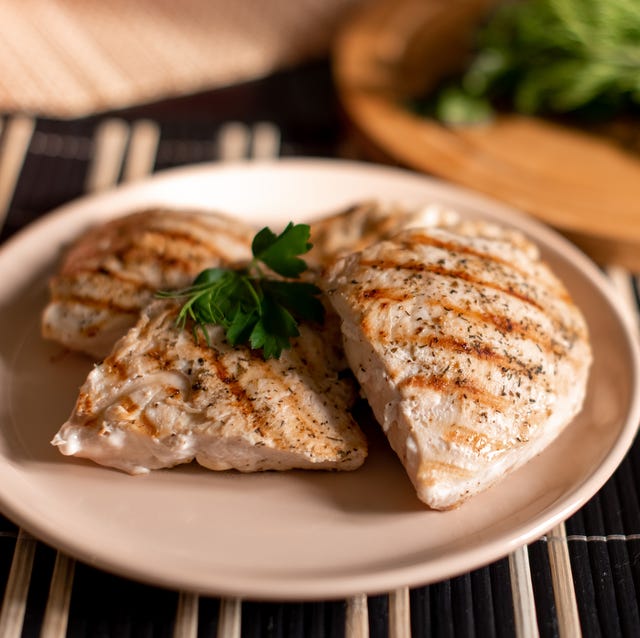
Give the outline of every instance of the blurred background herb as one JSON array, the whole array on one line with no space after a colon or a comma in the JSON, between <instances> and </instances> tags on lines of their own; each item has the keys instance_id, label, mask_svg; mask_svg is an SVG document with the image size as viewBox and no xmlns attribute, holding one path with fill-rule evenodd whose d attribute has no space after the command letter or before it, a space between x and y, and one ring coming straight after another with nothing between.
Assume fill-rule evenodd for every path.
<instances>
[{"instance_id":1,"label":"blurred background herb","mask_svg":"<svg viewBox=\"0 0 640 638\"><path fill-rule=\"evenodd\" d=\"M568 114L592 121L607 119L623 111L640 107L640 0L526 0L500 4L477 34L477 47L471 62L460 76L446 80L439 89L419 105L420 110L448 124L476 123L489 120L496 109L504 108L526 114L547 115Z\"/></svg>"}]
</instances>

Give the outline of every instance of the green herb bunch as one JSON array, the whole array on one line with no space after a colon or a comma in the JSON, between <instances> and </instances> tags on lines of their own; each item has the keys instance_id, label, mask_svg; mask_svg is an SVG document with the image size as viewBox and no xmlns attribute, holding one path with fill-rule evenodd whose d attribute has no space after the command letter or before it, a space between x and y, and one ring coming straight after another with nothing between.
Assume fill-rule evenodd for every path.
<instances>
[{"instance_id":1,"label":"green herb bunch","mask_svg":"<svg viewBox=\"0 0 640 638\"><path fill-rule=\"evenodd\" d=\"M190 318L194 323L194 335L197 340L199 331L210 343L206 325L220 325L224 328L227 341L234 346L246 343L253 349L261 349L265 359L278 358L284 349L291 348L290 339L299 335L298 320L305 320L321 322L324 316L324 308L318 297L320 290L313 284L295 280L308 266L299 256L309 251L312 246L309 242L310 230L309 225L289 223L279 236L266 227L256 234L252 243L253 258L247 267L239 269L221 268L210 268L201 272L190 287L177 291L164 291L157 294L165 298L187 298L176 320L182 329ZM282 277L278 278L265 271L265 267Z\"/></svg>"},{"instance_id":2,"label":"green herb bunch","mask_svg":"<svg viewBox=\"0 0 640 638\"><path fill-rule=\"evenodd\" d=\"M640 2L636 0L526 0L501 4L479 33L477 53L459 80L446 85L437 93L434 105L435 116L446 122L460 123L484 120L492 115L495 105L499 104L525 114L576 114L595 119L610 117L624 109L640 106Z\"/></svg>"}]
</instances>

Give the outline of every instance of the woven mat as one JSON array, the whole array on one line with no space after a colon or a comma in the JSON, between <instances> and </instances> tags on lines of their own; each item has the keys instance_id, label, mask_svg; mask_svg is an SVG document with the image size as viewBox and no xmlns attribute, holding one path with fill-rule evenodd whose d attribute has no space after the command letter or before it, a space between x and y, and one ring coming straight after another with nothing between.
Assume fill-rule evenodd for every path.
<instances>
[{"instance_id":1,"label":"woven mat","mask_svg":"<svg viewBox=\"0 0 640 638\"><path fill-rule=\"evenodd\" d=\"M23 112L51 117L69 118L147 103L170 97L185 95L258 77L324 53L337 26L344 15L359 0L233 0L108 0L0 0L0 112Z\"/></svg>"}]
</instances>

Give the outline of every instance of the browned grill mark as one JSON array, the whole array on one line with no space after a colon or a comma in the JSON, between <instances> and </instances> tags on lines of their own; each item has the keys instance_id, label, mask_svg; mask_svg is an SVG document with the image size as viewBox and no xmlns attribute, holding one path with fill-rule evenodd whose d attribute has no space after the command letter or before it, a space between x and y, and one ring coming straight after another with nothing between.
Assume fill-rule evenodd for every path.
<instances>
[{"instance_id":1,"label":"browned grill mark","mask_svg":"<svg viewBox=\"0 0 640 638\"><path fill-rule=\"evenodd\" d=\"M391 260L361 260L361 266L384 270L391 270L398 269L416 272L426 272L454 279L462 280L477 286L482 286L496 290L499 292L518 299L534 307L539 310L543 310L542 306L536 301L527 295L517 290L510 286L506 287L474 277L471 273L463 270L455 270L446 268L438 264L432 264L414 261L402 262L398 262Z\"/></svg>"},{"instance_id":2,"label":"browned grill mark","mask_svg":"<svg viewBox=\"0 0 640 638\"><path fill-rule=\"evenodd\" d=\"M77 398L76 405L74 411L77 415L87 415L93 413L94 406L92 398L90 394L85 392L81 392Z\"/></svg>"},{"instance_id":3,"label":"browned grill mark","mask_svg":"<svg viewBox=\"0 0 640 638\"><path fill-rule=\"evenodd\" d=\"M289 448L293 443L289 437L278 436L278 431L270 422L275 418L285 419L290 423L295 423L296 433L295 439L299 440L312 441L322 445L322 450L314 450L319 454L324 453L329 448L335 449L343 442L341 438L336 439L329 443L330 437L318 438L319 423L312 422L315 417L304 404L300 402L296 389L301 383L295 378L285 378L281 369L281 360L264 361L260 355L256 355L253 361L252 366L260 366L260 375L263 379L272 381L276 387L291 390L281 394L278 405L267 402L267 406L261 405L264 411L269 406L269 416L265 416L264 420L269 423L269 433L274 445L283 449ZM299 376L305 378L305 385L319 392L318 382L321 376L314 378L312 370L317 354L301 348L301 342L307 346L306 340L301 339L295 349L289 352L287 356L293 358ZM316 369L316 375L323 375L327 372L322 369ZM303 393L305 388L300 388Z\"/></svg>"},{"instance_id":4,"label":"browned grill mark","mask_svg":"<svg viewBox=\"0 0 640 638\"><path fill-rule=\"evenodd\" d=\"M261 436L265 435L266 428L268 425L266 413L256 410L254 402L240 382L227 368L222 359L222 355L213 347L201 348L202 355L214 370L218 379L226 388L229 393L234 399L238 409L245 418L252 423Z\"/></svg>"},{"instance_id":5,"label":"browned grill mark","mask_svg":"<svg viewBox=\"0 0 640 638\"><path fill-rule=\"evenodd\" d=\"M424 486L430 486L442 481L443 475L446 477L453 477L463 479L472 476L469 471L459 466L452 464L433 460L421 462L418 472L418 481Z\"/></svg>"},{"instance_id":6,"label":"browned grill mark","mask_svg":"<svg viewBox=\"0 0 640 638\"><path fill-rule=\"evenodd\" d=\"M204 246L218 254L219 243L215 245L207 241L208 236L224 237L236 243L250 246L252 232L240 224L235 224L232 220L214 215L209 216L177 211L170 209L151 209L111 220L106 225L93 227L87 233L86 238L105 237L111 239L105 253L109 253L139 243L139 238L151 233ZM188 229L201 229L202 234L195 234ZM223 241L222 246L228 243Z\"/></svg>"},{"instance_id":7,"label":"browned grill mark","mask_svg":"<svg viewBox=\"0 0 640 638\"><path fill-rule=\"evenodd\" d=\"M362 300L375 300L401 302L407 301L415 296L413 293L407 290L402 290L396 287L391 288L377 287L376 288L364 289L358 293L358 297Z\"/></svg>"},{"instance_id":8,"label":"browned grill mark","mask_svg":"<svg viewBox=\"0 0 640 638\"><path fill-rule=\"evenodd\" d=\"M482 260L500 264L525 277L529 276L511 262L497 255L480 251L472 247L457 243L453 241L446 241L427 235L415 233L417 234L412 234L410 242L404 242L405 246L409 249L416 244L430 246L442 249L450 253L456 253L476 257Z\"/></svg>"},{"instance_id":9,"label":"browned grill mark","mask_svg":"<svg viewBox=\"0 0 640 638\"><path fill-rule=\"evenodd\" d=\"M547 333L542 331L541 327L515 320L508 316L472 310L452 304L449 300L444 304L442 299L426 297L420 301L428 306L444 307L449 312L479 326L490 325L502 334L517 337L536 344L543 353L566 354L565 349ZM361 300L368 299L378 302L383 309L390 302L405 301L415 296L406 292L399 293L397 288L375 288L374 294L366 296L366 291L359 292L358 296ZM361 322L363 332L370 337L389 342L394 341L401 345L402 335L372 330L369 324L368 313L364 313ZM420 338L413 335L406 334L404 343L416 343ZM582 338L583 334L576 337Z\"/></svg>"},{"instance_id":10,"label":"browned grill mark","mask_svg":"<svg viewBox=\"0 0 640 638\"><path fill-rule=\"evenodd\" d=\"M153 365L162 370L168 370L173 368L175 362L165 348L160 345L158 347L152 348L144 352L144 356L153 361Z\"/></svg>"},{"instance_id":11,"label":"browned grill mark","mask_svg":"<svg viewBox=\"0 0 640 638\"><path fill-rule=\"evenodd\" d=\"M147 435L153 437L158 434L158 429L156 423L152 420L149 417L143 410L139 416L136 420L134 426L137 429Z\"/></svg>"},{"instance_id":12,"label":"browned grill mark","mask_svg":"<svg viewBox=\"0 0 640 638\"><path fill-rule=\"evenodd\" d=\"M147 229L140 239L125 246L121 250L111 253L123 262L143 260L150 257L159 263L184 263L187 267L190 259L199 251L201 259L206 259L212 262L217 262L223 259L220 246L211 244L201 237L197 237L185 232L168 229Z\"/></svg>"},{"instance_id":13,"label":"browned grill mark","mask_svg":"<svg viewBox=\"0 0 640 638\"><path fill-rule=\"evenodd\" d=\"M393 345L401 348L410 343L419 347L427 347L463 355L490 362L504 374L515 374L531 380L541 374L546 374L542 359L539 363L523 361L512 355L498 352L489 345L481 342L468 342L462 341L451 335L430 333L426 334L393 334L379 330L374 337L383 344L388 346ZM365 317L363 321L363 330L372 340L374 331L370 329ZM549 340L546 345L555 352L559 350L559 346Z\"/></svg>"},{"instance_id":14,"label":"browned grill mark","mask_svg":"<svg viewBox=\"0 0 640 638\"><path fill-rule=\"evenodd\" d=\"M305 370L311 363L306 359L307 352L300 350L299 346L288 354L298 372L293 378L285 378L282 372L282 359L265 361L260 355L247 349L247 354L252 360L253 374L273 383L275 388L290 391L286 392L278 392L278 403L274 402L265 394L255 397L251 396L243 385L242 380L230 371L238 352L236 348L224 352L211 347L199 349L199 354L204 357L215 371L217 377L227 388L236 401L239 409L250 425L262 436L268 436L273 446L284 450L304 443L304 447L309 450L313 447L313 454L324 455L329 450L339 449L344 443L342 436L336 433L336 438L331 440L328 432L319 438L317 430L323 426L317 422L315 413L309 411L311 407L301 402L296 390L300 385L299 376L304 376L307 384L311 380ZM281 435L278 424L281 420L287 422L289 432ZM296 431L293 435L290 430L295 427ZM229 364L224 360L229 357ZM316 449L316 444L322 447Z\"/></svg>"},{"instance_id":15,"label":"browned grill mark","mask_svg":"<svg viewBox=\"0 0 640 638\"><path fill-rule=\"evenodd\" d=\"M434 390L441 393L449 395L457 395L462 398L470 400L479 405L498 411L504 410L510 403L505 398L490 394L485 390L476 386L467 379L460 377L452 379L439 375L423 375L419 374L407 378L398 384L400 389Z\"/></svg>"},{"instance_id":16,"label":"browned grill mark","mask_svg":"<svg viewBox=\"0 0 640 638\"><path fill-rule=\"evenodd\" d=\"M479 359L488 360L500 363L505 363L510 360L504 355L499 354L487 344L479 343L471 343L459 340L452 336L448 335L435 335L419 335L417 340L420 345L425 345L431 347L436 347L464 354L469 354Z\"/></svg>"},{"instance_id":17,"label":"browned grill mark","mask_svg":"<svg viewBox=\"0 0 640 638\"><path fill-rule=\"evenodd\" d=\"M106 256L110 259L116 259L123 269L108 268L104 261L95 261L87 262L81 265L75 265L73 269L65 269L62 274L70 282L77 281L89 276L101 276L143 289L154 289L148 283L140 279L142 275L130 265L143 264L147 266L154 265L161 272L171 269L173 271L178 270L186 276L202 269L206 266L213 267L219 264L222 260L220 256L216 254L206 253L196 254L192 251L186 251L182 254L172 253L167 250L154 250L147 246L141 245L134 245L124 250L111 252Z\"/></svg>"},{"instance_id":18,"label":"browned grill mark","mask_svg":"<svg viewBox=\"0 0 640 638\"><path fill-rule=\"evenodd\" d=\"M181 393L180 389L174 386L165 386L163 389L166 396L171 399L175 398L181 395Z\"/></svg>"},{"instance_id":19,"label":"browned grill mark","mask_svg":"<svg viewBox=\"0 0 640 638\"><path fill-rule=\"evenodd\" d=\"M195 235L183 230L160 227L155 228L151 228L144 234L154 243L159 239L166 242L167 246L176 243L185 243L194 246L203 246L214 255L218 253L219 249L218 247L208 242L201 236ZM224 231L219 231L221 235ZM229 235L226 231L224 235Z\"/></svg>"},{"instance_id":20,"label":"browned grill mark","mask_svg":"<svg viewBox=\"0 0 640 638\"><path fill-rule=\"evenodd\" d=\"M440 335L432 334L422 334L412 337L413 342L420 347L438 348L439 350L452 352L460 354L468 355L476 359L490 361L501 368L522 370L526 365L515 360L513 356L508 356L498 352L487 344L479 342L466 342L458 339L453 336L444 334Z\"/></svg>"},{"instance_id":21,"label":"browned grill mark","mask_svg":"<svg viewBox=\"0 0 640 638\"><path fill-rule=\"evenodd\" d=\"M468 448L477 454L503 451L511 447L508 442L492 438L483 433L458 424L449 427L445 432L442 437L445 442Z\"/></svg>"},{"instance_id":22,"label":"browned grill mark","mask_svg":"<svg viewBox=\"0 0 640 638\"><path fill-rule=\"evenodd\" d=\"M522 322L516 321L509 317L492 313L467 312L467 317L488 323L494 326L497 330L503 334L509 334L534 343L543 352L563 356L567 353L566 348L551 335L541 330Z\"/></svg>"},{"instance_id":23,"label":"browned grill mark","mask_svg":"<svg viewBox=\"0 0 640 638\"><path fill-rule=\"evenodd\" d=\"M141 408L130 396L126 395L120 400L120 405L124 411L128 414L133 414Z\"/></svg>"},{"instance_id":24,"label":"browned grill mark","mask_svg":"<svg viewBox=\"0 0 640 638\"><path fill-rule=\"evenodd\" d=\"M110 308L123 311L131 310L138 310L154 291L155 287L144 281L134 274L124 271L111 271L93 268L85 270L76 270L71 274L52 279L50 288L52 300L59 302L70 302L97 308ZM127 299L128 305L123 302Z\"/></svg>"},{"instance_id":25,"label":"browned grill mark","mask_svg":"<svg viewBox=\"0 0 640 638\"><path fill-rule=\"evenodd\" d=\"M114 376L120 381L125 381L129 376L129 369L125 362L116 358L109 356L104 360L103 365L108 368L109 374Z\"/></svg>"},{"instance_id":26,"label":"browned grill mark","mask_svg":"<svg viewBox=\"0 0 640 638\"><path fill-rule=\"evenodd\" d=\"M140 279L140 274L125 270L115 270L100 266L93 265L86 268L75 268L72 273L67 273L55 279L54 282L58 288L66 286L70 287L78 284L86 286L93 280L96 282L95 288L99 289L103 287L105 281L108 285L114 280L126 285L132 289L127 293L132 294L139 290L153 290L152 286L147 282Z\"/></svg>"},{"instance_id":27,"label":"browned grill mark","mask_svg":"<svg viewBox=\"0 0 640 638\"><path fill-rule=\"evenodd\" d=\"M188 229L176 228L161 225L166 220L160 216L154 226L155 220L144 219L143 214L112 230L113 238L105 249L94 248L84 256L78 255L66 263L61 272L67 276L98 272L106 260L116 260L122 264L147 262L189 273L200 270L206 265L214 266L222 262L230 261L226 258L227 247L234 244L246 247L248 258L251 239L247 233L235 232L232 227L217 228L209 226L200 218L185 215L183 222L202 229L202 235L192 234ZM116 279L118 273L110 270L108 274ZM216 243L207 240L215 233ZM100 237L99 229L94 229L93 233ZM173 223L177 223L174 219L168 219Z\"/></svg>"},{"instance_id":28,"label":"browned grill mark","mask_svg":"<svg viewBox=\"0 0 640 638\"><path fill-rule=\"evenodd\" d=\"M249 248L252 237L248 230L244 230L242 226L235 223L233 219L228 219L211 215L210 218L216 224L210 224L201 216L184 213L184 220L188 222L191 227L199 227L205 232L210 234L215 233L220 237L225 236L241 244L246 244ZM158 215L163 212L159 210ZM165 230L161 226L160 230Z\"/></svg>"},{"instance_id":29,"label":"browned grill mark","mask_svg":"<svg viewBox=\"0 0 640 638\"><path fill-rule=\"evenodd\" d=\"M81 305L96 310L108 310L126 314L137 315L141 309L142 301L135 305L126 306L117 302L113 299L96 299L88 296L77 294L71 294L63 296L57 295L52 300L58 303L75 304Z\"/></svg>"},{"instance_id":30,"label":"browned grill mark","mask_svg":"<svg viewBox=\"0 0 640 638\"><path fill-rule=\"evenodd\" d=\"M487 262L492 262L505 267L509 270L518 274L525 279L531 277L530 273L520 268L512 262L497 255L477 250L470 246L466 246L452 241L444 241L428 235L416 234L411 236L411 242L404 242L405 246L410 249L412 244L427 245L442 249L451 253L457 253L474 257ZM563 286L557 284L553 288L553 294L565 302L572 302L571 298Z\"/></svg>"}]
</instances>

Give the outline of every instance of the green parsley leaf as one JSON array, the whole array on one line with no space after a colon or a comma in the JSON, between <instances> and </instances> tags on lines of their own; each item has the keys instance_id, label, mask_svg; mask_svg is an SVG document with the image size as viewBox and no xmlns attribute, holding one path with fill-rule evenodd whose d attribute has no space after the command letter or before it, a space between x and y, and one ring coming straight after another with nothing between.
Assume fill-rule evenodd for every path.
<instances>
[{"instance_id":1,"label":"green parsley leaf","mask_svg":"<svg viewBox=\"0 0 640 638\"><path fill-rule=\"evenodd\" d=\"M261 317L256 323L250 335L250 344L253 349L262 349L265 359L278 358L283 350L290 347L290 338L299 335L296 319L282 306L267 296L263 299Z\"/></svg>"},{"instance_id":2,"label":"green parsley leaf","mask_svg":"<svg viewBox=\"0 0 640 638\"><path fill-rule=\"evenodd\" d=\"M319 288L311 283L273 280L266 280L262 282L262 288L272 299L285 308L295 316L306 321L317 321L317 317L324 317L324 308L318 296L321 292Z\"/></svg>"},{"instance_id":3,"label":"green parsley leaf","mask_svg":"<svg viewBox=\"0 0 640 638\"><path fill-rule=\"evenodd\" d=\"M224 328L227 341L232 345L249 344L252 349L261 349L265 359L278 358L283 350L291 347L291 338L299 335L298 320L322 322L324 317L324 307L318 297L321 290L311 283L264 277L259 261L282 277L295 278L307 268L306 263L297 256L310 250L309 226L290 223L281 234L276 236L269 228L262 229L255 237L252 244L254 258L248 267L240 269L212 268L202 271L195 279L193 285L183 290L158 292L158 296L165 298L186 298L177 318L177 324L182 328L191 319L196 340L200 332L209 343L208 325L219 325Z\"/></svg>"},{"instance_id":4,"label":"green parsley leaf","mask_svg":"<svg viewBox=\"0 0 640 638\"><path fill-rule=\"evenodd\" d=\"M259 309L243 310L238 304L226 327L226 337L230 344L233 346L249 342L253 331L260 318Z\"/></svg>"},{"instance_id":5,"label":"green parsley leaf","mask_svg":"<svg viewBox=\"0 0 640 638\"><path fill-rule=\"evenodd\" d=\"M255 258L264 263L273 271L285 277L297 277L307 269L306 263L297 256L310 251L312 245L309 241L310 233L310 226L303 224L294 225L290 222L280 235L276 236L269 228L265 228L256 235L252 243L252 251Z\"/></svg>"}]
</instances>

